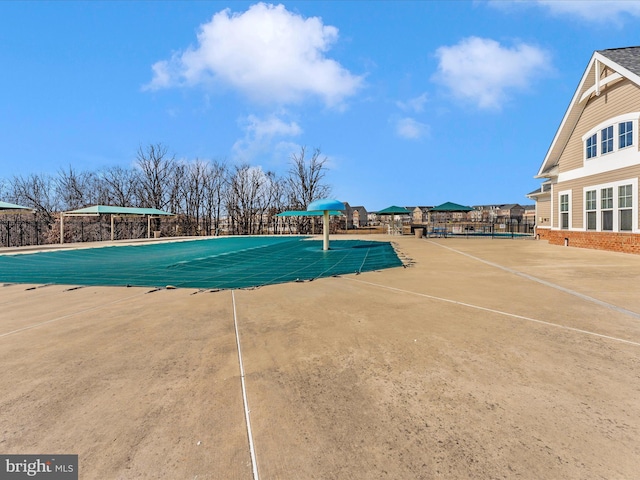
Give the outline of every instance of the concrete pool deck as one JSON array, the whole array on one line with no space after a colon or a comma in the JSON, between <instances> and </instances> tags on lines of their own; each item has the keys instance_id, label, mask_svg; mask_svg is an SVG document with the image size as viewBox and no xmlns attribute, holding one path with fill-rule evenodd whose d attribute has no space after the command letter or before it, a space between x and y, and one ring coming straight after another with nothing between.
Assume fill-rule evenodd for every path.
<instances>
[{"instance_id":1,"label":"concrete pool deck","mask_svg":"<svg viewBox=\"0 0 640 480\"><path fill-rule=\"evenodd\" d=\"M208 292L186 289L152 291L148 288L12 285L0 287L0 448L3 453L78 453L81 479L188 478L253 478L235 330L237 324L257 471L261 478L339 479L346 478L633 478L640 469L640 256L548 245L543 241L499 239L420 239L413 237L366 235L363 239L392 241L412 266L249 290Z\"/></svg>"}]
</instances>

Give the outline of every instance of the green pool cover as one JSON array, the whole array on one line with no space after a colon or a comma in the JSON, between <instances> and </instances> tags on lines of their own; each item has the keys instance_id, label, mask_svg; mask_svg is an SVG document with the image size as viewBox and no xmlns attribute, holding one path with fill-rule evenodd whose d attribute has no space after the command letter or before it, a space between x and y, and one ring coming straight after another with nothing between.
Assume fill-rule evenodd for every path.
<instances>
[{"instance_id":1,"label":"green pool cover","mask_svg":"<svg viewBox=\"0 0 640 480\"><path fill-rule=\"evenodd\" d=\"M175 287L205 289L225 289L255 287L286 282L309 280L336 275L370 271L403 265L389 242L350 240L333 240L329 251L322 251L322 240L309 240L305 237L224 237L215 239L67 250L15 255L0 255L0 282L15 283L121 286Z\"/></svg>"}]
</instances>

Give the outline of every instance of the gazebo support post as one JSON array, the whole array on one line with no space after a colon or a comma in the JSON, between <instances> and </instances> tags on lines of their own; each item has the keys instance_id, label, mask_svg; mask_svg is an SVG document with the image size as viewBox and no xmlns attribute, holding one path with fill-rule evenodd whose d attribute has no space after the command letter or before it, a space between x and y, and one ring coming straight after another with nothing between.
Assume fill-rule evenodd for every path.
<instances>
[{"instance_id":1,"label":"gazebo support post","mask_svg":"<svg viewBox=\"0 0 640 480\"><path fill-rule=\"evenodd\" d=\"M64 242L64 215L61 211L60 216L60 244L63 244Z\"/></svg>"},{"instance_id":2,"label":"gazebo support post","mask_svg":"<svg viewBox=\"0 0 640 480\"><path fill-rule=\"evenodd\" d=\"M115 215L111 214L111 241L114 241L114 216Z\"/></svg>"}]
</instances>

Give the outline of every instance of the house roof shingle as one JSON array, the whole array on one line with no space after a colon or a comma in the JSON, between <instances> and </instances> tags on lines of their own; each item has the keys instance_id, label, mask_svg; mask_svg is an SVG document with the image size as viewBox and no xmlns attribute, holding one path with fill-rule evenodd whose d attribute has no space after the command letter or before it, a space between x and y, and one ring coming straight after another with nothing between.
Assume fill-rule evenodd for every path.
<instances>
[{"instance_id":1,"label":"house roof shingle","mask_svg":"<svg viewBox=\"0 0 640 480\"><path fill-rule=\"evenodd\" d=\"M635 74L640 76L640 46L634 46L636 47L615 48L613 49L600 50L597 52L615 62Z\"/></svg>"}]
</instances>

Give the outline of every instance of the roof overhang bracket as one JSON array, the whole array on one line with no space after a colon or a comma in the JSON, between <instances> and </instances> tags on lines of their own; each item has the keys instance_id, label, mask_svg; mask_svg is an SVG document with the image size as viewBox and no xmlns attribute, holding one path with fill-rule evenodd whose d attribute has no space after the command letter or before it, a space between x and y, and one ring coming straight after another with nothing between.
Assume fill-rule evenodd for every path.
<instances>
[{"instance_id":1,"label":"roof overhang bracket","mask_svg":"<svg viewBox=\"0 0 640 480\"><path fill-rule=\"evenodd\" d=\"M591 95L595 93L596 97L600 95L602 88L613 82L623 78L621 74L617 73L614 73L601 80L597 74L596 79L596 84L584 92L580 99L579 104L591 97ZM598 61L596 61L596 65L600 65ZM600 68L596 68L597 72Z\"/></svg>"}]
</instances>

